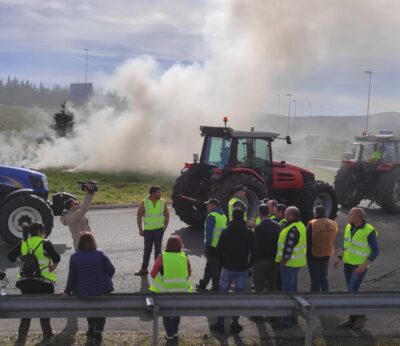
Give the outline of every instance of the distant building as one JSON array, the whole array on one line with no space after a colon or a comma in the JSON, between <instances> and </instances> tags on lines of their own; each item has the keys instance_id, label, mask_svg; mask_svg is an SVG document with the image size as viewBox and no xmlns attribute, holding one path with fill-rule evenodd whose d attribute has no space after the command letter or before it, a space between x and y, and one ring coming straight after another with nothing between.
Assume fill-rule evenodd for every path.
<instances>
[{"instance_id":1,"label":"distant building","mask_svg":"<svg viewBox=\"0 0 400 346\"><path fill-rule=\"evenodd\" d=\"M70 100L74 105L78 106L84 104L89 99L93 92L93 84L91 83L71 83L70 86Z\"/></svg>"}]
</instances>

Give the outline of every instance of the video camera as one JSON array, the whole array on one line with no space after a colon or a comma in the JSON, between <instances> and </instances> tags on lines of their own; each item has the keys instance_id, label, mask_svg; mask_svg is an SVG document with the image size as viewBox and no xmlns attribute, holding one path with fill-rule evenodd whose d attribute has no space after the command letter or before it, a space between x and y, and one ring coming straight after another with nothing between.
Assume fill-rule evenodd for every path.
<instances>
[{"instance_id":1,"label":"video camera","mask_svg":"<svg viewBox=\"0 0 400 346\"><path fill-rule=\"evenodd\" d=\"M78 184L79 184L82 191L88 191L89 193L93 193L97 191L98 191L98 182L96 181L79 181Z\"/></svg>"}]
</instances>

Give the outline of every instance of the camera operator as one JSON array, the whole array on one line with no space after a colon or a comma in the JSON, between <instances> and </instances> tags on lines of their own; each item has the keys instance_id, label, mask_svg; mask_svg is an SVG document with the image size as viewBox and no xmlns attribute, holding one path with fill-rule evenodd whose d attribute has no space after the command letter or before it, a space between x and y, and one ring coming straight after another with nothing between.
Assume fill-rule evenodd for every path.
<instances>
[{"instance_id":1,"label":"camera operator","mask_svg":"<svg viewBox=\"0 0 400 346\"><path fill-rule=\"evenodd\" d=\"M74 248L77 249L78 244L80 237L83 232L91 232L90 228L89 221L86 216L86 214L89 209L95 193L97 190L97 182L86 182L81 184L81 188L85 193L85 199L81 205L75 198L71 198L65 201L64 206L64 210L62 213L60 220L63 225L68 226L72 236Z\"/></svg>"}]
</instances>

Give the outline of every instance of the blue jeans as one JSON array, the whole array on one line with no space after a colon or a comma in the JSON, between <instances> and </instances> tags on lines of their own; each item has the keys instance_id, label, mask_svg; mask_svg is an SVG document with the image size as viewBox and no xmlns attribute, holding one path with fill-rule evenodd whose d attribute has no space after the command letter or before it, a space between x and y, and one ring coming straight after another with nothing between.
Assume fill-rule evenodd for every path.
<instances>
[{"instance_id":1,"label":"blue jeans","mask_svg":"<svg viewBox=\"0 0 400 346\"><path fill-rule=\"evenodd\" d=\"M283 292L297 292L298 290L298 274L300 267L296 267L280 266L282 289Z\"/></svg>"},{"instance_id":2,"label":"blue jeans","mask_svg":"<svg viewBox=\"0 0 400 346\"><path fill-rule=\"evenodd\" d=\"M367 270L367 269L362 273L356 273L355 270L357 267L357 265L353 265L344 263L344 271L347 288L348 293L349 292L357 292L366 274Z\"/></svg>"},{"instance_id":3,"label":"blue jeans","mask_svg":"<svg viewBox=\"0 0 400 346\"><path fill-rule=\"evenodd\" d=\"M356 273L355 270L357 267L357 265L353 265L344 263L344 271L347 288L348 293L349 292L357 292L359 289L368 269L367 269L362 273ZM355 322L358 316L364 316L362 315L350 315L348 320Z\"/></svg>"},{"instance_id":4,"label":"blue jeans","mask_svg":"<svg viewBox=\"0 0 400 346\"><path fill-rule=\"evenodd\" d=\"M180 317L178 316L174 316L176 317L163 317L163 323L165 331L168 337L171 337L178 333L178 330L180 322Z\"/></svg>"},{"instance_id":5,"label":"blue jeans","mask_svg":"<svg viewBox=\"0 0 400 346\"><path fill-rule=\"evenodd\" d=\"M301 267L296 267L280 266L282 289L283 292L297 292L298 290L298 275L300 268ZM293 323L297 320L295 316L288 316L282 318L282 323L288 324Z\"/></svg>"},{"instance_id":6,"label":"blue jeans","mask_svg":"<svg viewBox=\"0 0 400 346\"><path fill-rule=\"evenodd\" d=\"M321 292L329 291L328 277L328 271L329 257L324 257L320 258L312 256L308 256L307 261L310 275L311 283L311 292Z\"/></svg>"},{"instance_id":7,"label":"blue jeans","mask_svg":"<svg viewBox=\"0 0 400 346\"><path fill-rule=\"evenodd\" d=\"M227 294L233 282L235 285L235 292L244 292L246 285L247 279L249 274L247 269L244 271L235 271L227 270L226 268L222 268L220 282L219 286L219 291ZM237 324L239 320L239 316L232 316L232 324ZM224 317L220 316L217 319L218 323L224 324Z\"/></svg>"}]
</instances>

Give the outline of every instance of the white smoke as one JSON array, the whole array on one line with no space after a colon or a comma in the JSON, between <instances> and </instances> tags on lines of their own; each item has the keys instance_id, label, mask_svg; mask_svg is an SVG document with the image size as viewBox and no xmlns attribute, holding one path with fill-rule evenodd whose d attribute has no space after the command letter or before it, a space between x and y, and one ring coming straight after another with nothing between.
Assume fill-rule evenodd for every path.
<instances>
[{"instance_id":1,"label":"white smoke","mask_svg":"<svg viewBox=\"0 0 400 346\"><path fill-rule=\"evenodd\" d=\"M151 56L128 60L118 67L103 87L128 98L128 107L124 112L110 107L99 108L93 103L84 111L75 108L76 122L74 134L71 138L56 139L53 134L45 134L52 139L34 145L29 130L12 139L11 146L0 155L2 163L22 164L36 168L67 166L79 169L102 170L158 170L177 172L185 160L190 160L192 152L200 152L202 139L199 134L199 125L222 126L222 115L228 115L231 120L229 125L238 129L247 130L258 121L258 115L265 112L266 102L277 80L281 83L289 78L300 79L316 70L338 65L350 69L356 64L363 66L382 57L382 48L399 51L399 45L382 34L397 31L399 25L395 17L400 5L394 1L355 1L341 0L333 2L314 0L304 1L246 0L227 0L219 2L210 12L203 28L206 57L204 61L188 65L176 64L165 71ZM11 138L0 135L0 144L4 147ZM264 130L274 130L266 120ZM38 129L37 137L43 138L43 133Z\"/></svg>"}]
</instances>

